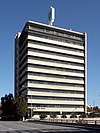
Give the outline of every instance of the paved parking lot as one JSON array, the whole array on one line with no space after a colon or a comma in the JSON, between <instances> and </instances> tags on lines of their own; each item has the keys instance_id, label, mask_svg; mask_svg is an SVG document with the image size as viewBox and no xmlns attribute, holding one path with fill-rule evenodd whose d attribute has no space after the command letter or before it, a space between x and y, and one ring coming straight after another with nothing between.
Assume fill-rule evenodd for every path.
<instances>
[{"instance_id":1,"label":"paved parking lot","mask_svg":"<svg viewBox=\"0 0 100 133\"><path fill-rule=\"evenodd\" d=\"M80 126L74 127L76 126L71 125L73 126L69 125L71 126L68 125L64 126L58 126L54 124L54 125L40 123L30 122L12 121L0 121L0 133L41 133L45 132L50 133L76 133L74 132L79 133L95 133L93 132L98 133L96 132L100 133L100 130L89 128L84 128Z\"/></svg>"}]
</instances>

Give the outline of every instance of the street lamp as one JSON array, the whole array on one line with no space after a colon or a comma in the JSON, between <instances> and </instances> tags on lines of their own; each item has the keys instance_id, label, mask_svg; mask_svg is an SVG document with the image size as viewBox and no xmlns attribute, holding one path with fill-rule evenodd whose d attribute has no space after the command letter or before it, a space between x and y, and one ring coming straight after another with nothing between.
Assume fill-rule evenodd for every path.
<instances>
[{"instance_id":1,"label":"street lamp","mask_svg":"<svg viewBox=\"0 0 100 133\"><path fill-rule=\"evenodd\" d=\"M77 107L73 109L71 115L74 115L75 112L74 112L77 108Z\"/></svg>"},{"instance_id":2,"label":"street lamp","mask_svg":"<svg viewBox=\"0 0 100 133\"><path fill-rule=\"evenodd\" d=\"M31 119L32 117L32 92L31 94ZM28 91L32 91L26 86L22 86L22 88L26 88Z\"/></svg>"},{"instance_id":3,"label":"street lamp","mask_svg":"<svg viewBox=\"0 0 100 133\"><path fill-rule=\"evenodd\" d=\"M31 119L32 117L32 93L31 95Z\"/></svg>"}]
</instances>

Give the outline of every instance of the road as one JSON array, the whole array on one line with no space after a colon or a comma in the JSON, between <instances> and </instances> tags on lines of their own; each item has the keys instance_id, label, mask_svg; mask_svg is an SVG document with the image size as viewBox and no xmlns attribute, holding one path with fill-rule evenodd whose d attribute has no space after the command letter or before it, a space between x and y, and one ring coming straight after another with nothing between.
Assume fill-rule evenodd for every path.
<instances>
[{"instance_id":1,"label":"road","mask_svg":"<svg viewBox=\"0 0 100 133\"><path fill-rule=\"evenodd\" d=\"M100 130L95 129L95 130L91 128L85 128L77 126L78 127L72 126L68 126L68 124L65 128L65 126L61 126L46 124L32 122L28 122L16 121L18 122L14 121L0 121L0 133L100 133Z\"/></svg>"}]
</instances>

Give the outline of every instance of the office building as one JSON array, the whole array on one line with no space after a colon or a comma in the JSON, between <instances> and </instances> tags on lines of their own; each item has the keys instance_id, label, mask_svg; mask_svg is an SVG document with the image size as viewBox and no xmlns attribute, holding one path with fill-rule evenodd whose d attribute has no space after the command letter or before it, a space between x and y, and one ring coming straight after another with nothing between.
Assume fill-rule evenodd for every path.
<instances>
[{"instance_id":1,"label":"office building","mask_svg":"<svg viewBox=\"0 0 100 133\"><path fill-rule=\"evenodd\" d=\"M15 96L23 96L27 97L27 100L28 108L32 109L32 111L37 112L45 112L49 113L54 112L60 114L64 113L69 114L73 112L79 113L85 113L86 111L87 96L86 95L86 84L87 84L86 80L87 74L86 75L87 67L86 69L87 62L86 58L87 54L86 53L87 37L86 33L84 33L78 32L49 25L31 21L28 21L25 25L21 33L16 34L15 41Z\"/></svg>"}]
</instances>

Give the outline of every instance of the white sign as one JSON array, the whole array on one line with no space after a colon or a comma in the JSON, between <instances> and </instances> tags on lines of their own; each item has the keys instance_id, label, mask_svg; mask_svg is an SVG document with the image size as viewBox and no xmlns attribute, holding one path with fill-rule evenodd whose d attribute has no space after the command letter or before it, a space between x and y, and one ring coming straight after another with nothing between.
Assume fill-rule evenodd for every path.
<instances>
[{"instance_id":1,"label":"white sign","mask_svg":"<svg viewBox=\"0 0 100 133\"><path fill-rule=\"evenodd\" d=\"M46 108L40 107L37 107L33 108L33 110L44 110Z\"/></svg>"}]
</instances>

